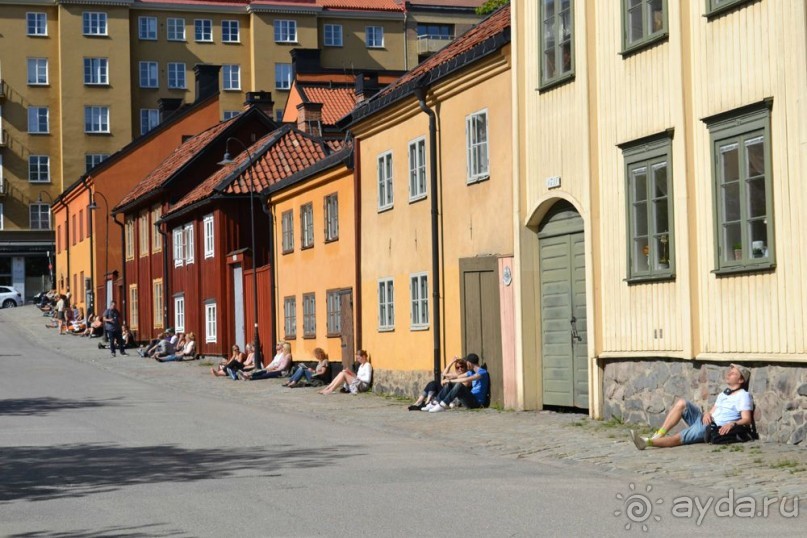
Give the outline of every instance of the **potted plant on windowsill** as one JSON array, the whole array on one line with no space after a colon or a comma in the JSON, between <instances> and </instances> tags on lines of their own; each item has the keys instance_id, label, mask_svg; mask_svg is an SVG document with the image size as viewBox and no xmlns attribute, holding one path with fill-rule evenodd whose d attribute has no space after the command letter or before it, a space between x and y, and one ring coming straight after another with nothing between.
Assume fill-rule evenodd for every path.
<instances>
[{"instance_id":1,"label":"potted plant on windowsill","mask_svg":"<svg viewBox=\"0 0 807 538\"><path fill-rule=\"evenodd\" d=\"M738 261L742 260L742 243L738 242L733 244L734 260Z\"/></svg>"}]
</instances>

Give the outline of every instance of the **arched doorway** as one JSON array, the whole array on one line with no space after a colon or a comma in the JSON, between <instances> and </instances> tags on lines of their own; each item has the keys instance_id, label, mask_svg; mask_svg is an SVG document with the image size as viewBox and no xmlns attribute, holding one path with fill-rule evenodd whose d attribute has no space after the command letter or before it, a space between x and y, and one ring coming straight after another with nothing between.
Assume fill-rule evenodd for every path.
<instances>
[{"instance_id":1,"label":"arched doorway","mask_svg":"<svg viewBox=\"0 0 807 538\"><path fill-rule=\"evenodd\" d=\"M540 224L538 231L539 251L539 270L542 388L544 406L558 406L585 409L589 408L586 297L586 277L584 231L583 219L574 207L568 201L558 201L550 209Z\"/></svg>"}]
</instances>

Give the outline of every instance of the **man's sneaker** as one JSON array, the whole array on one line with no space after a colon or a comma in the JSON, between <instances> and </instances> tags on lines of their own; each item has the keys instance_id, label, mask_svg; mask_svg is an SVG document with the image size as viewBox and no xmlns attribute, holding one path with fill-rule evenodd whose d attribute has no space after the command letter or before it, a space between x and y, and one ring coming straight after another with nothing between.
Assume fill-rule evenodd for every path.
<instances>
[{"instance_id":1,"label":"man's sneaker","mask_svg":"<svg viewBox=\"0 0 807 538\"><path fill-rule=\"evenodd\" d=\"M645 438L638 435L634 430L630 430L629 433L631 439L638 450L644 450L648 445L648 440Z\"/></svg>"},{"instance_id":2,"label":"man's sneaker","mask_svg":"<svg viewBox=\"0 0 807 538\"><path fill-rule=\"evenodd\" d=\"M125 356L127 356L127 353L125 351L121 351L120 354L120 355Z\"/></svg>"},{"instance_id":3,"label":"man's sneaker","mask_svg":"<svg viewBox=\"0 0 807 538\"><path fill-rule=\"evenodd\" d=\"M437 404L429 410L430 413L434 413L441 412L446 410L446 408L439 404Z\"/></svg>"},{"instance_id":4,"label":"man's sneaker","mask_svg":"<svg viewBox=\"0 0 807 538\"><path fill-rule=\"evenodd\" d=\"M421 407L421 411L425 412L429 412L431 408L435 406L435 405L439 405L436 400L435 400L426 405L422 408Z\"/></svg>"}]
</instances>

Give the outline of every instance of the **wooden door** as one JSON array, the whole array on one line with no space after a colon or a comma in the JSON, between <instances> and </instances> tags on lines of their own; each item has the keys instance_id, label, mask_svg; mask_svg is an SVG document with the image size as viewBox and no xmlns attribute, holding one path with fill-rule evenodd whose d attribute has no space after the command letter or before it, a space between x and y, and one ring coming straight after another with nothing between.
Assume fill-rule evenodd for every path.
<instances>
[{"instance_id":1,"label":"wooden door","mask_svg":"<svg viewBox=\"0 0 807 538\"><path fill-rule=\"evenodd\" d=\"M352 290L348 289L340 292L340 307L341 357L343 368L348 367L352 367L354 361L355 343L353 312Z\"/></svg>"},{"instance_id":2,"label":"wooden door","mask_svg":"<svg viewBox=\"0 0 807 538\"><path fill-rule=\"evenodd\" d=\"M233 266L233 287L234 309L234 328L235 342L241 350L244 350L246 341L245 336L244 299L243 286L244 288L243 273L242 266L239 264Z\"/></svg>"}]
</instances>

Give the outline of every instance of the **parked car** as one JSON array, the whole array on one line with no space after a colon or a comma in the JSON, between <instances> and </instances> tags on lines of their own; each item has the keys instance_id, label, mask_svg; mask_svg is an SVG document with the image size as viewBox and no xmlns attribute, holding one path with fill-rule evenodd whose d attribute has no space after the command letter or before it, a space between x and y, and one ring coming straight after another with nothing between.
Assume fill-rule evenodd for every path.
<instances>
[{"instance_id":1,"label":"parked car","mask_svg":"<svg viewBox=\"0 0 807 538\"><path fill-rule=\"evenodd\" d=\"M5 286L0 286L0 304L3 308L7 308L20 306L24 303L20 292L11 287Z\"/></svg>"}]
</instances>

